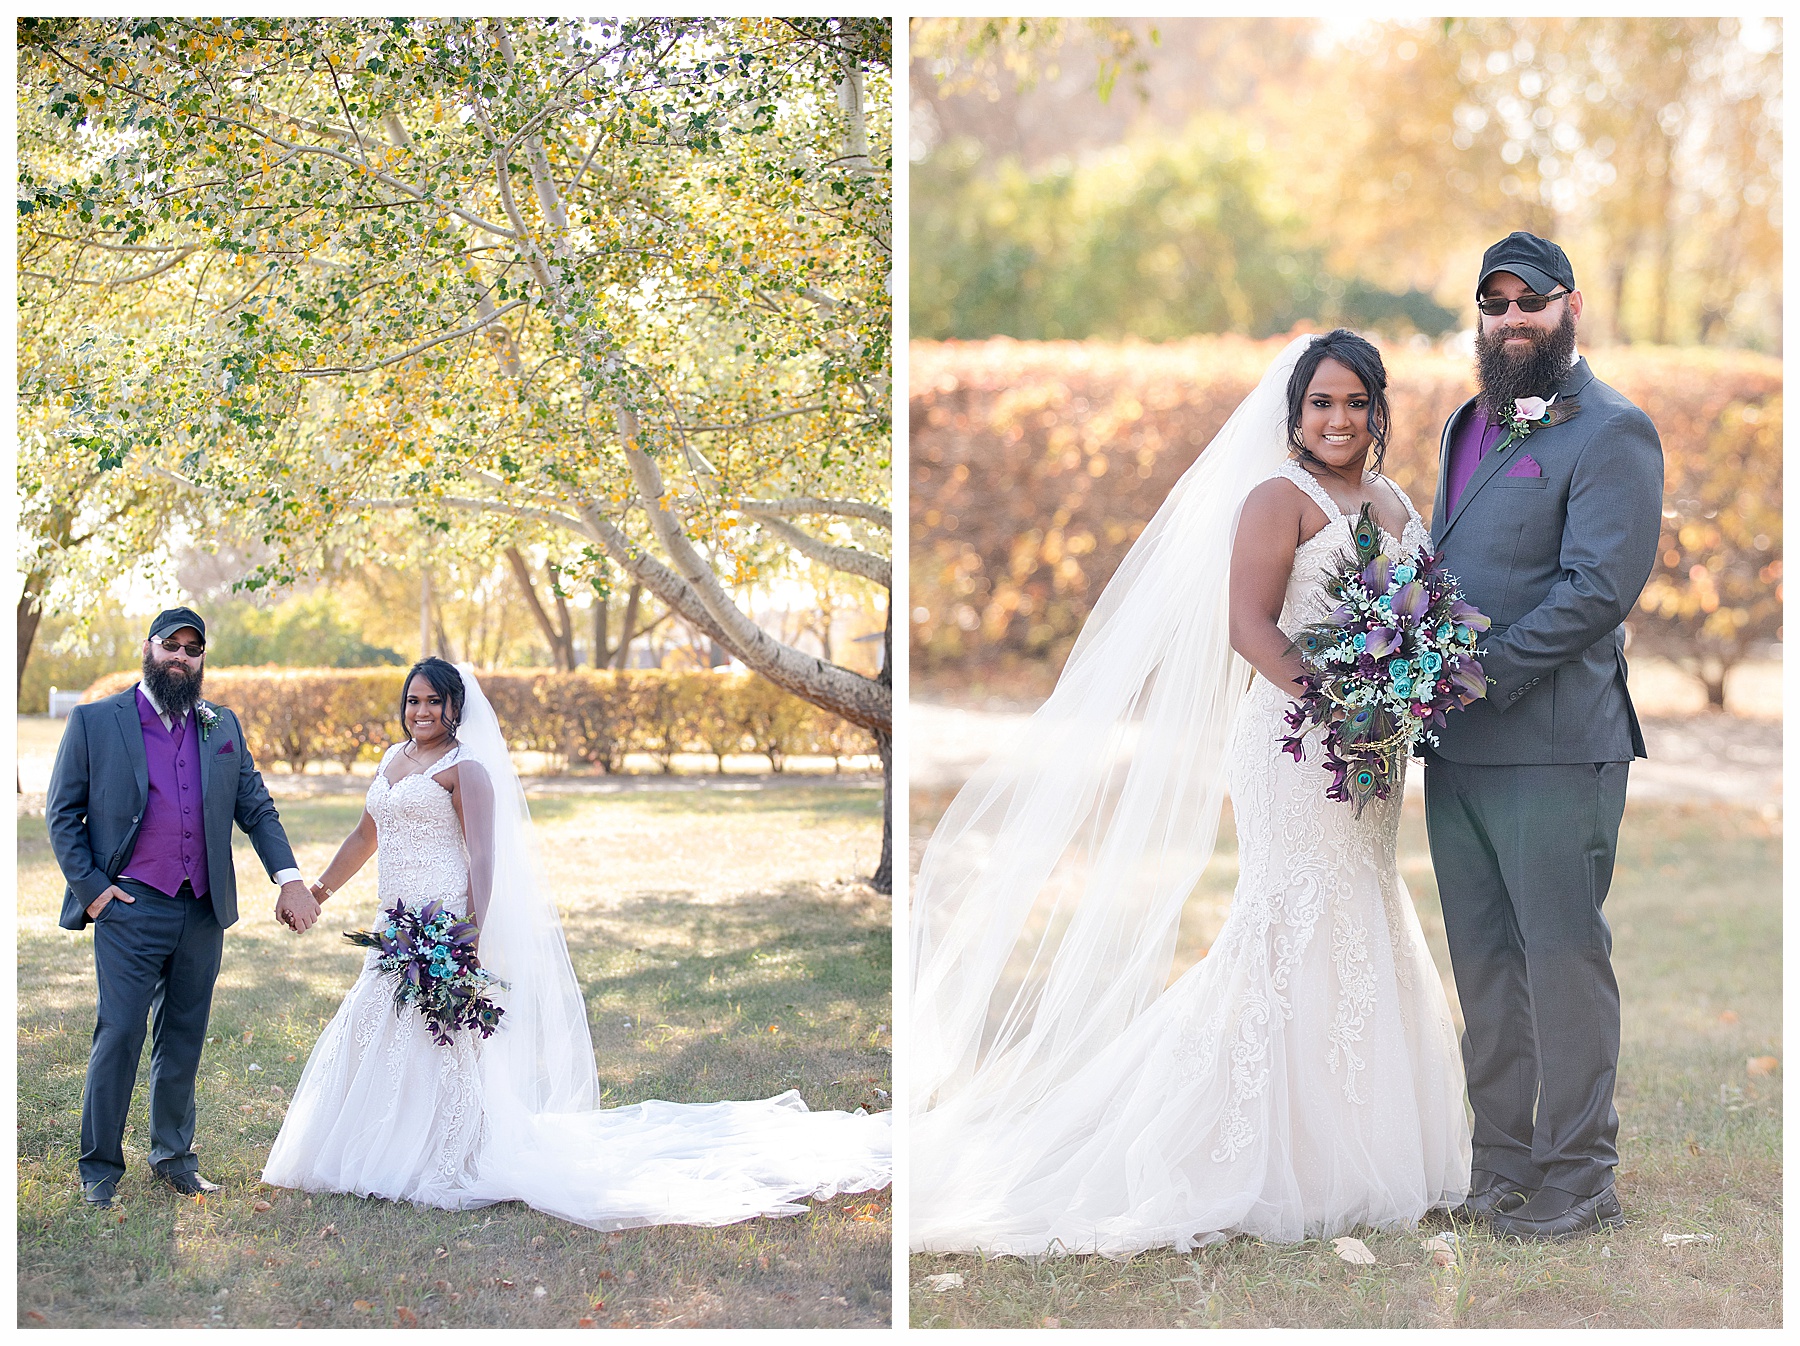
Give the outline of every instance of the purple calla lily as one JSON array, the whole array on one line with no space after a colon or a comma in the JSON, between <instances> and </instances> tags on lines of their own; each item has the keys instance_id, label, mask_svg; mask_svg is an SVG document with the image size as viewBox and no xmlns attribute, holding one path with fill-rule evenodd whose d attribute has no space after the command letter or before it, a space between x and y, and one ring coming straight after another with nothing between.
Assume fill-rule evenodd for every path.
<instances>
[{"instance_id":1,"label":"purple calla lily","mask_svg":"<svg viewBox=\"0 0 1800 1346\"><path fill-rule=\"evenodd\" d=\"M1429 600L1424 587L1415 580L1403 585L1391 600L1392 608L1396 614L1415 621L1424 616L1429 607Z\"/></svg>"},{"instance_id":2,"label":"purple calla lily","mask_svg":"<svg viewBox=\"0 0 1800 1346\"><path fill-rule=\"evenodd\" d=\"M1391 561L1383 554L1378 554L1362 571L1360 577L1361 581L1371 594L1379 596L1389 591L1393 566Z\"/></svg>"},{"instance_id":3,"label":"purple calla lily","mask_svg":"<svg viewBox=\"0 0 1800 1346\"><path fill-rule=\"evenodd\" d=\"M1452 605L1451 612L1452 618L1472 631L1483 632L1489 630L1492 624L1491 620L1478 609L1459 598Z\"/></svg>"},{"instance_id":4,"label":"purple calla lily","mask_svg":"<svg viewBox=\"0 0 1800 1346\"><path fill-rule=\"evenodd\" d=\"M1376 626L1367 633L1367 642L1364 654L1371 662L1377 661L1398 650L1402 643L1402 635L1397 629L1384 626Z\"/></svg>"}]
</instances>

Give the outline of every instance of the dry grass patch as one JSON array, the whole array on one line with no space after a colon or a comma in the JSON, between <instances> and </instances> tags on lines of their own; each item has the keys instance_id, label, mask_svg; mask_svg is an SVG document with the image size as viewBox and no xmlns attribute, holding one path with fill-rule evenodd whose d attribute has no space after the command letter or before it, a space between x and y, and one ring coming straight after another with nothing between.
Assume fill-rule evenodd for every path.
<instances>
[{"instance_id":1,"label":"dry grass patch","mask_svg":"<svg viewBox=\"0 0 1800 1346\"><path fill-rule=\"evenodd\" d=\"M886 1326L891 1315L889 1193L844 1197L791 1219L603 1235L512 1205L458 1213L266 1189L259 1172L307 1053L362 961L336 933L375 918L374 866L335 898L323 923L303 938L276 927L254 855L240 847L246 915L228 934L201 1077L198 1143L203 1171L227 1190L202 1202L184 1201L148 1178L144 1061L126 1144L130 1167L115 1213L82 1209L76 1172L80 1099L94 1000L89 939L55 928L61 885L39 815L19 818L19 1321L22 1326L578 1326ZM880 843L879 790L792 786L781 789L533 799L539 838L585 996L606 1102L762 1097L798 1087L812 1108L884 1108L891 1077L889 903L855 878L870 871ZM282 802L283 819L306 873L317 874L358 817L359 800L331 797Z\"/></svg>"},{"instance_id":2,"label":"dry grass patch","mask_svg":"<svg viewBox=\"0 0 1800 1346\"><path fill-rule=\"evenodd\" d=\"M1749 1060L1781 1057L1781 824L1750 808L1633 804L1626 812L1615 879L1607 907L1623 1004L1623 1038L1617 1099L1621 1120L1618 1189L1629 1224L1619 1232L1548 1246L1505 1244L1468 1229L1454 1266L1437 1268L1418 1240L1449 1225L1437 1216L1418 1232L1360 1233L1378 1264L1348 1266L1322 1241L1283 1246L1240 1238L1187 1255L1156 1251L1118 1264L1089 1256L1048 1261L919 1255L911 1259L910 1316L919 1327L1171 1326L1284 1327L1777 1327L1781 1321L1781 1072L1750 1073ZM1414 801L1403 814L1399 860L1435 958L1454 995L1420 806ZM1236 869L1228 818L1218 863L1190 905L1177 957L1178 971L1200 956L1222 919ZM949 797L941 793L912 800L914 861ZM964 1285L939 1293L926 1287L927 1276L961 1272Z\"/></svg>"}]
</instances>

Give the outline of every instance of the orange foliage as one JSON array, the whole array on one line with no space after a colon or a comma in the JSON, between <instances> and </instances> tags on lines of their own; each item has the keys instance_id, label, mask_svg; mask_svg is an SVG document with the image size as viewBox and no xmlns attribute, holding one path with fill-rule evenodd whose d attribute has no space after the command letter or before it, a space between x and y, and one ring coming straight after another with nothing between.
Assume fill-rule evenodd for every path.
<instances>
[{"instance_id":1,"label":"orange foliage","mask_svg":"<svg viewBox=\"0 0 1800 1346\"><path fill-rule=\"evenodd\" d=\"M916 682L1046 692L1098 594L1163 498L1276 355L1287 338L1258 342L1226 335L1162 344L989 341L913 343L910 354L913 668ZM1715 350L1614 347L1590 353L1595 372L1644 409L1658 425L1668 462L1664 533L1657 571L1631 626L1659 652L1735 661L1753 643L1779 636L1781 364L1764 356ZM1386 349L1394 427L1383 469L1428 513L1436 484L1439 435L1445 418L1474 390L1470 361L1431 351Z\"/></svg>"},{"instance_id":2,"label":"orange foliage","mask_svg":"<svg viewBox=\"0 0 1800 1346\"><path fill-rule=\"evenodd\" d=\"M618 772L628 753L649 753L666 772L675 753L713 753L722 771L724 753L761 753L778 772L792 754L844 757L875 754L875 742L869 733L790 695L752 673L584 670L506 670L481 672L480 679L513 748ZM336 761L347 769L357 760L373 760L400 735L399 703L404 669L293 669L269 667L216 669L207 672L204 697L236 712L253 756L264 764L279 761L300 772L311 762ZM86 692L88 702L124 690L138 681L136 672L116 672L99 679Z\"/></svg>"}]
</instances>

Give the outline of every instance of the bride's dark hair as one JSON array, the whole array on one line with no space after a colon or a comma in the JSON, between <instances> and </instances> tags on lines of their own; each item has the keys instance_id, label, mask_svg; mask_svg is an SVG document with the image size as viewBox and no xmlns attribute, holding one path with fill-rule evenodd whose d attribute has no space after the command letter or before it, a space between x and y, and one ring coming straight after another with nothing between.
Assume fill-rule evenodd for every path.
<instances>
[{"instance_id":1,"label":"bride's dark hair","mask_svg":"<svg viewBox=\"0 0 1800 1346\"><path fill-rule=\"evenodd\" d=\"M463 678L452 664L436 656L429 656L411 667L403 681L400 707L403 731L408 741L413 737L406 715L406 697L415 676L423 676L433 690L445 699L445 726L451 741L455 741L457 729L462 719L465 697Z\"/></svg>"},{"instance_id":2,"label":"bride's dark hair","mask_svg":"<svg viewBox=\"0 0 1800 1346\"><path fill-rule=\"evenodd\" d=\"M1387 376L1380 353L1373 344L1349 329L1340 328L1315 338L1298 357L1287 386L1288 414L1287 422L1288 442L1291 451L1303 461L1318 461L1303 444L1300 427L1305 393L1321 362L1328 358L1342 365L1358 377L1370 399L1369 427L1375 445L1370 468L1379 471L1387 445L1390 425L1389 403L1386 394Z\"/></svg>"}]
</instances>

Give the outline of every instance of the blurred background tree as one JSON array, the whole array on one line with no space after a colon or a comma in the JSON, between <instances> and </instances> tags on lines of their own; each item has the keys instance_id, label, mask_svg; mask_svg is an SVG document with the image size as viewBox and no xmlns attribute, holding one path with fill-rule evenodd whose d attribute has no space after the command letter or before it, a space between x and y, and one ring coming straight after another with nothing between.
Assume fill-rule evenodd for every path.
<instances>
[{"instance_id":1,"label":"blurred background tree","mask_svg":"<svg viewBox=\"0 0 1800 1346\"><path fill-rule=\"evenodd\" d=\"M1139 336L1150 340L1227 330L1260 337L1303 323L1342 323L1395 335L1442 336L1468 325L1469 280L1487 243L1517 227L1555 237L1569 251L1588 302L1583 335L1590 340L1710 344L1781 352L1781 26L1772 20L1660 19L1484 19L1377 23L1274 19L1066 21L916 20L912 54L912 333L919 338Z\"/></svg>"},{"instance_id":2,"label":"blurred background tree","mask_svg":"<svg viewBox=\"0 0 1800 1346\"><path fill-rule=\"evenodd\" d=\"M1732 668L1781 642L1781 24L1751 18L1343 20L1300 19L918 20L911 31L911 316L912 626L914 674L941 688L970 677L1045 686L1132 537L1272 354L1241 341L1346 324L1387 344L1398 439L1387 469L1420 501L1431 499L1441 419L1472 391L1472 284L1484 247L1515 228L1553 237L1568 250L1585 299L1580 338L1598 373L1653 414L1668 464L1658 568L1629 624L1638 646L1685 669L1719 708ZM991 337L1081 344L967 346Z\"/></svg>"}]
</instances>

